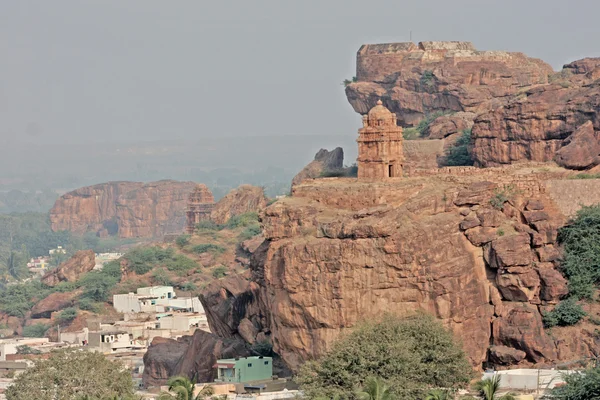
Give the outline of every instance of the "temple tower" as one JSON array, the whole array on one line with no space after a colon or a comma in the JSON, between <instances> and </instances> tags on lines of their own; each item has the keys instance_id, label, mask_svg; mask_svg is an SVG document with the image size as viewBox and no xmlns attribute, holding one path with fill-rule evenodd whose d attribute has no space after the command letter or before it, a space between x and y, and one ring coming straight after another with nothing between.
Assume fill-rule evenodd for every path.
<instances>
[{"instance_id":1,"label":"temple tower","mask_svg":"<svg viewBox=\"0 0 600 400\"><path fill-rule=\"evenodd\" d=\"M396 115L383 106L380 99L376 106L371 109L368 114L363 116L363 128L359 129L358 146L358 179L382 179L394 177L401 177L404 159L403 154L403 144L402 127L398 126Z\"/></svg>"},{"instance_id":2,"label":"temple tower","mask_svg":"<svg viewBox=\"0 0 600 400\"><path fill-rule=\"evenodd\" d=\"M210 218L211 212L214 206L214 197L208 188L204 184L199 184L189 195L186 213L186 233L190 234L194 233L196 225L202 221L209 220Z\"/></svg>"}]
</instances>

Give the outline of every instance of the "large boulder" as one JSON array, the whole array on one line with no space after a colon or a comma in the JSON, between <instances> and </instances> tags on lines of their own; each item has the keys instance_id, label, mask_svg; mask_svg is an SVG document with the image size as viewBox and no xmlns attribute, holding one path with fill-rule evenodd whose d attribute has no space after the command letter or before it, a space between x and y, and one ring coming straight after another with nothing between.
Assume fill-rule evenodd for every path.
<instances>
[{"instance_id":1,"label":"large boulder","mask_svg":"<svg viewBox=\"0 0 600 400\"><path fill-rule=\"evenodd\" d=\"M343 149L338 147L331 151L324 149L319 150L316 154L314 160L302 169L292 180L292 186L296 185L307 179L312 179L320 177L324 172L340 170L343 166L343 162L344 158Z\"/></svg>"},{"instance_id":2,"label":"large boulder","mask_svg":"<svg viewBox=\"0 0 600 400\"><path fill-rule=\"evenodd\" d=\"M600 131L595 131L592 121L588 121L582 125L564 141L564 146L558 150L555 156L555 161L560 165L572 169L584 169L592 167L600 163Z\"/></svg>"},{"instance_id":3,"label":"large boulder","mask_svg":"<svg viewBox=\"0 0 600 400\"><path fill-rule=\"evenodd\" d=\"M70 307L74 305L74 301L81 293L81 291L75 291L73 292L56 292L51 294L44 299L35 304L31 311L31 318L50 318L52 313Z\"/></svg>"},{"instance_id":4,"label":"large boulder","mask_svg":"<svg viewBox=\"0 0 600 400\"><path fill-rule=\"evenodd\" d=\"M75 282L84 274L92 270L95 266L95 254L93 250L82 250L84 251L79 251L68 260L60 265L55 269L48 272L41 278L42 282L49 286L54 286L61 282Z\"/></svg>"},{"instance_id":5,"label":"large boulder","mask_svg":"<svg viewBox=\"0 0 600 400\"><path fill-rule=\"evenodd\" d=\"M265 195L263 188L249 185L243 185L230 191L229 193L216 203L211 213L211 220L218 224L225 224L231 217L249 212L259 212L267 206L268 200Z\"/></svg>"}]
</instances>

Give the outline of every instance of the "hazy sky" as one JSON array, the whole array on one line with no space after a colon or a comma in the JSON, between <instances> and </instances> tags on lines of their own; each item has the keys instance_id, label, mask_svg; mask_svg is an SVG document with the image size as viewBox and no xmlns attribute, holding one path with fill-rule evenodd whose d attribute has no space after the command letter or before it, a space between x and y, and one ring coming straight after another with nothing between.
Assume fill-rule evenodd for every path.
<instances>
[{"instance_id":1,"label":"hazy sky","mask_svg":"<svg viewBox=\"0 0 600 400\"><path fill-rule=\"evenodd\" d=\"M195 139L213 135L355 134L360 122L345 98L341 81L354 75L356 50L364 43L407 41L411 29L415 40L471 40L478 49L519 51L546 60L556 68L579 57L600 55L599 1L595 0L452 0L407 1L291 0L172 0L0 0L0 138L4 141L16 138L46 142L58 141Z\"/></svg>"}]
</instances>

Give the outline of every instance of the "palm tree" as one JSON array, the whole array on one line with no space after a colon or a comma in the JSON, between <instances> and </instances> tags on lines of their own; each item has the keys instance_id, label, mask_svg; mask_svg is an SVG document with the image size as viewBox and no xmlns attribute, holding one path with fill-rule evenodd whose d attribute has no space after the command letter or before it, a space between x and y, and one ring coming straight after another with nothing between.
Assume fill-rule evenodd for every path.
<instances>
[{"instance_id":1,"label":"palm tree","mask_svg":"<svg viewBox=\"0 0 600 400\"><path fill-rule=\"evenodd\" d=\"M448 391L440 389L433 389L428 392L428 393L425 399L426 400L450 400L450 397Z\"/></svg>"},{"instance_id":2,"label":"palm tree","mask_svg":"<svg viewBox=\"0 0 600 400\"><path fill-rule=\"evenodd\" d=\"M515 398L513 394L509 393L505 394L502 396L497 396L497 392L498 392L500 388L501 377L498 373L491 378L487 378L476 383L475 388L479 391L479 395L483 397L484 400L514 400Z\"/></svg>"},{"instance_id":3,"label":"palm tree","mask_svg":"<svg viewBox=\"0 0 600 400\"><path fill-rule=\"evenodd\" d=\"M362 400L392 400L396 397L392 393L390 387L381 378L375 377L370 377L366 379L363 389L356 394Z\"/></svg>"},{"instance_id":4,"label":"palm tree","mask_svg":"<svg viewBox=\"0 0 600 400\"><path fill-rule=\"evenodd\" d=\"M214 394L214 389L210 386L205 386L194 398L195 382L184 376L177 376L169 379L167 383L169 392L173 392L175 394L167 393L163 393L159 396L159 400L202 400Z\"/></svg>"}]
</instances>

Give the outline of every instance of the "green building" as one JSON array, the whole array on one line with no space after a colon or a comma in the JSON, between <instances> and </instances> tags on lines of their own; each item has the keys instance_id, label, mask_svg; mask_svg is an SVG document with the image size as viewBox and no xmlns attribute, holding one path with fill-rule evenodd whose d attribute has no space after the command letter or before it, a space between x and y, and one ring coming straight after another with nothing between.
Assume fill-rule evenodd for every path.
<instances>
[{"instance_id":1,"label":"green building","mask_svg":"<svg viewBox=\"0 0 600 400\"><path fill-rule=\"evenodd\" d=\"M272 357L254 356L248 357L232 359L225 359L217 360L216 366L218 374L217 382L243 383L248 382L266 380L272 379L273 372Z\"/></svg>"}]
</instances>

